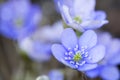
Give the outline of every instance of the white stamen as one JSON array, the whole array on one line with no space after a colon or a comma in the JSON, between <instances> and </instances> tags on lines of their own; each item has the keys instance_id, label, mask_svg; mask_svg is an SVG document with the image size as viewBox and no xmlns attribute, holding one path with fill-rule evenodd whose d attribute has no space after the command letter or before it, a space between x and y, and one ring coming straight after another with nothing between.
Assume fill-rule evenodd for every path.
<instances>
[{"instance_id":1,"label":"white stamen","mask_svg":"<svg viewBox=\"0 0 120 80\"><path fill-rule=\"evenodd\" d=\"M65 55L68 55L67 51L66 53L65 51Z\"/></svg>"},{"instance_id":2,"label":"white stamen","mask_svg":"<svg viewBox=\"0 0 120 80\"><path fill-rule=\"evenodd\" d=\"M74 64L75 62L74 61L70 61L70 64Z\"/></svg>"},{"instance_id":3,"label":"white stamen","mask_svg":"<svg viewBox=\"0 0 120 80\"><path fill-rule=\"evenodd\" d=\"M78 62L75 64L80 65Z\"/></svg>"},{"instance_id":4,"label":"white stamen","mask_svg":"<svg viewBox=\"0 0 120 80\"><path fill-rule=\"evenodd\" d=\"M72 48L68 48L68 51L72 50L70 49Z\"/></svg>"},{"instance_id":5,"label":"white stamen","mask_svg":"<svg viewBox=\"0 0 120 80\"><path fill-rule=\"evenodd\" d=\"M72 50L71 52L70 50L69 55L73 54Z\"/></svg>"},{"instance_id":6,"label":"white stamen","mask_svg":"<svg viewBox=\"0 0 120 80\"><path fill-rule=\"evenodd\" d=\"M74 51L77 51L78 49L79 48L74 48Z\"/></svg>"},{"instance_id":7,"label":"white stamen","mask_svg":"<svg viewBox=\"0 0 120 80\"><path fill-rule=\"evenodd\" d=\"M75 65L76 68L78 68L78 65Z\"/></svg>"},{"instance_id":8,"label":"white stamen","mask_svg":"<svg viewBox=\"0 0 120 80\"><path fill-rule=\"evenodd\" d=\"M87 62L83 61L80 63L80 67L81 66Z\"/></svg>"},{"instance_id":9,"label":"white stamen","mask_svg":"<svg viewBox=\"0 0 120 80\"><path fill-rule=\"evenodd\" d=\"M76 45L77 50L78 49L78 45Z\"/></svg>"}]
</instances>

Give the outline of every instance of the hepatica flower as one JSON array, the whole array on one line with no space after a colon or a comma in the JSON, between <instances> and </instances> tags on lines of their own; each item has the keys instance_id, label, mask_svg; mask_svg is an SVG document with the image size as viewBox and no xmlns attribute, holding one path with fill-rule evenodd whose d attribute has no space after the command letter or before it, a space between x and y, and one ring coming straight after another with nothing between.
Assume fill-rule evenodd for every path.
<instances>
[{"instance_id":1,"label":"hepatica flower","mask_svg":"<svg viewBox=\"0 0 120 80\"><path fill-rule=\"evenodd\" d=\"M56 59L66 65L74 69L76 69L82 71L88 70L97 67L97 62L101 60L104 56L105 52L105 50L104 46L100 45L96 45L97 41L97 35L93 32L95 31L89 30L87 31L82 34L79 39L77 37L74 31L72 30L74 29L69 28L67 29L65 29L62 34L61 39L61 43L63 44L54 44L52 47L52 52Z\"/></svg>"},{"instance_id":2,"label":"hepatica flower","mask_svg":"<svg viewBox=\"0 0 120 80\"><path fill-rule=\"evenodd\" d=\"M37 25L41 18L41 11L38 6L32 5L30 4L29 0L13 0L2 4L1 7L1 13L0 17L1 21L1 26L0 28L1 34L5 36L6 37L10 38L15 39L15 40L19 38L23 38L27 36L32 33L35 29Z\"/></svg>"},{"instance_id":3,"label":"hepatica flower","mask_svg":"<svg viewBox=\"0 0 120 80\"><path fill-rule=\"evenodd\" d=\"M109 22L106 20L106 16L105 12L101 11L95 11L95 0L55 0L55 3L59 5L58 6L60 10L60 12L65 22L70 26L80 31L84 31L86 30L99 28L105 24Z\"/></svg>"},{"instance_id":4,"label":"hepatica flower","mask_svg":"<svg viewBox=\"0 0 120 80\"><path fill-rule=\"evenodd\" d=\"M42 42L39 40L34 40L29 37L26 38L22 40L21 39L19 43L19 47L20 47L22 51L26 52L29 57L33 60L39 62L44 62L50 60L51 56L51 49L50 51L51 47L51 44L49 43Z\"/></svg>"},{"instance_id":5,"label":"hepatica flower","mask_svg":"<svg viewBox=\"0 0 120 80\"><path fill-rule=\"evenodd\" d=\"M40 38L46 41L46 40L52 42L60 42L60 38L61 34L64 29L62 22L63 21L57 21L59 22L55 22L52 26L48 25L47 25L40 29L40 31L36 31L36 34L39 34L36 36L40 36L38 37Z\"/></svg>"},{"instance_id":6,"label":"hepatica flower","mask_svg":"<svg viewBox=\"0 0 120 80\"><path fill-rule=\"evenodd\" d=\"M51 70L48 75L50 80L64 80L64 76L62 72L59 70Z\"/></svg>"},{"instance_id":7,"label":"hepatica flower","mask_svg":"<svg viewBox=\"0 0 120 80\"><path fill-rule=\"evenodd\" d=\"M106 49L106 53L104 59L99 62L99 66L96 68L92 70L86 72L86 73L89 77L94 78L98 76L99 76L104 80L118 80L120 78L119 73L119 69L118 71L117 65L120 64L120 40L118 39L113 39L109 33L105 32L103 33L101 35L101 33L97 36L99 36L98 39L99 43L105 45Z\"/></svg>"},{"instance_id":8,"label":"hepatica flower","mask_svg":"<svg viewBox=\"0 0 120 80\"><path fill-rule=\"evenodd\" d=\"M64 80L64 76L62 72L59 70L53 69L55 70L51 70L48 74L49 75L44 76L46 75L39 76L36 80Z\"/></svg>"}]
</instances>

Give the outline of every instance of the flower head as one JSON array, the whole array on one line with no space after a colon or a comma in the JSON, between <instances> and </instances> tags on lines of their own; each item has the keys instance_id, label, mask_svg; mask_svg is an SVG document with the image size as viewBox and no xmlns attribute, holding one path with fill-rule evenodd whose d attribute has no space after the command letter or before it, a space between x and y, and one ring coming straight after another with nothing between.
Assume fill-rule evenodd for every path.
<instances>
[{"instance_id":1,"label":"flower head","mask_svg":"<svg viewBox=\"0 0 120 80\"><path fill-rule=\"evenodd\" d=\"M86 73L89 77L94 78L98 76L100 76L102 79L107 80L118 80L120 76L119 75L119 71L117 67L115 66L119 64L120 64L120 57L119 59L120 55L120 47L119 43L120 45L120 40L118 39L116 39L112 38L110 34L106 32L100 33L99 31L98 37L99 35L98 39L98 43L101 44L102 44L106 47L105 50L106 48L106 53L104 58L100 61L98 67L97 67L94 69L86 72Z\"/></svg>"},{"instance_id":2,"label":"flower head","mask_svg":"<svg viewBox=\"0 0 120 80\"><path fill-rule=\"evenodd\" d=\"M60 42L60 38L61 34L64 29L62 22L63 21L57 21L59 22L55 22L52 26L48 25L45 26L38 31L36 31L36 34L39 34L36 36L40 36L38 37L44 40L44 41L48 40L46 41L55 42Z\"/></svg>"},{"instance_id":3,"label":"flower head","mask_svg":"<svg viewBox=\"0 0 120 80\"><path fill-rule=\"evenodd\" d=\"M51 70L48 75L50 80L64 80L64 76L62 72L59 70Z\"/></svg>"},{"instance_id":4,"label":"flower head","mask_svg":"<svg viewBox=\"0 0 120 80\"><path fill-rule=\"evenodd\" d=\"M81 71L92 69L96 67L97 65L96 63L101 60L104 56L105 51L104 46L100 45L96 45L97 41L97 35L93 32L95 31L89 30L82 34L82 35L79 39L79 41L74 31L72 30L74 29L69 28L67 29L65 29L62 34L61 39L61 43L63 44L54 44L52 47L52 52L56 59L66 65L70 67L78 70L83 70Z\"/></svg>"},{"instance_id":5,"label":"flower head","mask_svg":"<svg viewBox=\"0 0 120 80\"><path fill-rule=\"evenodd\" d=\"M30 37L28 37L24 39L19 42L19 45L22 51L26 52L29 57L33 60L39 62L44 62L50 60L51 56L51 52L50 47L51 49L51 44L49 43L42 42L39 40L34 40Z\"/></svg>"},{"instance_id":6,"label":"flower head","mask_svg":"<svg viewBox=\"0 0 120 80\"><path fill-rule=\"evenodd\" d=\"M70 26L80 31L83 31L91 29L95 29L100 27L109 22L106 20L106 16L105 12L101 11L95 11L95 0L57 0L55 1L59 8L62 16L65 22Z\"/></svg>"},{"instance_id":7,"label":"flower head","mask_svg":"<svg viewBox=\"0 0 120 80\"><path fill-rule=\"evenodd\" d=\"M1 23L1 29L0 27L1 34L5 36L6 37L10 38L15 39L15 40L19 38L23 38L27 36L32 33L35 29L37 25L41 18L41 12L38 6L32 6L29 1L30 0L13 0L2 4L1 7L1 13L0 17Z\"/></svg>"}]
</instances>

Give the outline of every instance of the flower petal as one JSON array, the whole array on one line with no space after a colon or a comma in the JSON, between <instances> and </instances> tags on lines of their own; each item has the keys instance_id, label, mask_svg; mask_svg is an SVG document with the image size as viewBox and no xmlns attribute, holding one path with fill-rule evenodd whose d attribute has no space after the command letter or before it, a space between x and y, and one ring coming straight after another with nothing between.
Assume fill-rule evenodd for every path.
<instances>
[{"instance_id":1,"label":"flower petal","mask_svg":"<svg viewBox=\"0 0 120 80\"><path fill-rule=\"evenodd\" d=\"M81 24L82 27L86 30L92 29L96 29L102 27L103 25L108 23L108 20L89 20L91 21L86 21Z\"/></svg>"},{"instance_id":2,"label":"flower petal","mask_svg":"<svg viewBox=\"0 0 120 80\"><path fill-rule=\"evenodd\" d=\"M91 58L92 59L88 59L87 62L90 63L95 63L101 60L102 60L105 55L105 47L101 45L97 45L99 46L96 46L89 51L88 53Z\"/></svg>"},{"instance_id":3,"label":"flower petal","mask_svg":"<svg viewBox=\"0 0 120 80\"><path fill-rule=\"evenodd\" d=\"M118 54L120 51L120 40L115 38L116 39L112 39L110 43L106 46L108 46L107 49L107 53L110 54L106 56L106 59L109 59L113 57L114 56L118 55Z\"/></svg>"},{"instance_id":4,"label":"flower petal","mask_svg":"<svg viewBox=\"0 0 120 80\"><path fill-rule=\"evenodd\" d=\"M120 64L120 52L117 52L119 53L113 56L113 57L109 59L108 63L113 65L117 65Z\"/></svg>"},{"instance_id":5,"label":"flower petal","mask_svg":"<svg viewBox=\"0 0 120 80\"><path fill-rule=\"evenodd\" d=\"M72 23L72 19L70 15L68 6L63 4L58 1L57 4L58 2L58 6L62 16L64 20L67 24Z\"/></svg>"},{"instance_id":6,"label":"flower petal","mask_svg":"<svg viewBox=\"0 0 120 80\"><path fill-rule=\"evenodd\" d=\"M108 20L106 20L106 13L103 11L96 11L91 14L93 17L91 20L87 20L82 23L81 26L86 26L83 28L87 30L90 29L94 29L102 27L103 25L108 23Z\"/></svg>"},{"instance_id":7,"label":"flower petal","mask_svg":"<svg viewBox=\"0 0 120 80\"><path fill-rule=\"evenodd\" d=\"M75 15L78 15L82 17L83 18L87 17L95 8L95 5L96 1L94 0L74 0L72 4L73 4L72 8L74 8L70 11L73 13L74 11Z\"/></svg>"},{"instance_id":8,"label":"flower petal","mask_svg":"<svg viewBox=\"0 0 120 80\"><path fill-rule=\"evenodd\" d=\"M54 44L54 46L53 44L51 50L52 48L52 52L55 58L60 62L67 66L72 67L70 68L75 68L75 66L71 64L70 64L66 61L64 59L64 54L66 51L62 45L58 44Z\"/></svg>"},{"instance_id":9,"label":"flower petal","mask_svg":"<svg viewBox=\"0 0 120 80\"><path fill-rule=\"evenodd\" d=\"M91 78L94 78L98 76L99 74L99 68L94 68L96 69L91 69L93 70L86 71L86 75Z\"/></svg>"},{"instance_id":10,"label":"flower petal","mask_svg":"<svg viewBox=\"0 0 120 80\"><path fill-rule=\"evenodd\" d=\"M107 66L103 68L100 75L101 75L102 78L106 80L118 80L119 78L119 69L118 71L117 67L111 66Z\"/></svg>"},{"instance_id":11,"label":"flower petal","mask_svg":"<svg viewBox=\"0 0 120 80\"><path fill-rule=\"evenodd\" d=\"M87 30L89 31L84 32L82 36L80 37L79 41L79 45L80 47L85 46L87 46L88 49L91 48L96 45L97 41L97 36L95 32L91 30Z\"/></svg>"},{"instance_id":12,"label":"flower petal","mask_svg":"<svg viewBox=\"0 0 120 80\"><path fill-rule=\"evenodd\" d=\"M72 28L68 28L64 30L62 34L61 39L62 43L65 47L65 48L69 49L67 48L75 48L75 47L77 44L77 37L75 33Z\"/></svg>"},{"instance_id":13,"label":"flower petal","mask_svg":"<svg viewBox=\"0 0 120 80\"><path fill-rule=\"evenodd\" d=\"M93 69L97 67L97 64L84 64L84 65L79 67L78 70L83 71L85 71Z\"/></svg>"},{"instance_id":14,"label":"flower petal","mask_svg":"<svg viewBox=\"0 0 120 80\"><path fill-rule=\"evenodd\" d=\"M105 20L106 18L106 13L104 11L98 10L100 11L95 11L94 14L94 19L99 20Z\"/></svg>"}]
</instances>

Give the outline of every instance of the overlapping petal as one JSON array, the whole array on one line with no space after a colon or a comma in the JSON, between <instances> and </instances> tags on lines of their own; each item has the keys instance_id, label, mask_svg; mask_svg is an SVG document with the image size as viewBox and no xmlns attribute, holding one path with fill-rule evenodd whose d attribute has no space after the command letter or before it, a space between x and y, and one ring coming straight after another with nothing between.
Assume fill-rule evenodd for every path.
<instances>
[{"instance_id":1,"label":"overlapping petal","mask_svg":"<svg viewBox=\"0 0 120 80\"><path fill-rule=\"evenodd\" d=\"M105 47L101 45L98 45L96 46L89 51L89 53L88 53L91 58L92 59L88 59L87 62L90 63L95 63L103 59L105 55Z\"/></svg>"},{"instance_id":2,"label":"overlapping petal","mask_svg":"<svg viewBox=\"0 0 120 80\"><path fill-rule=\"evenodd\" d=\"M103 79L108 80L118 80L119 78L119 69L118 71L117 67L112 66L106 67L108 66L104 67L101 71L101 74L100 75Z\"/></svg>"},{"instance_id":3,"label":"overlapping petal","mask_svg":"<svg viewBox=\"0 0 120 80\"><path fill-rule=\"evenodd\" d=\"M87 30L89 31L84 32L80 38L79 39L79 45L80 47L85 46L87 46L88 50L89 49L96 45L97 41L97 36L95 32L91 30Z\"/></svg>"},{"instance_id":4,"label":"overlapping petal","mask_svg":"<svg viewBox=\"0 0 120 80\"><path fill-rule=\"evenodd\" d=\"M98 76L99 74L99 70L100 69L96 68L88 71L86 71L86 75L90 77L90 78L94 78Z\"/></svg>"},{"instance_id":5,"label":"overlapping petal","mask_svg":"<svg viewBox=\"0 0 120 80\"><path fill-rule=\"evenodd\" d=\"M78 40L77 42L77 37L75 33L72 28L68 28L64 30L61 37L61 41L63 45L64 45L66 49L71 48L71 49L75 48L75 45L76 47Z\"/></svg>"},{"instance_id":6,"label":"overlapping petal","mask_svg":"<svg viewBox=\"0 0 120 80\"><path fill-rule=\"evenodd\" d=\"M75 68L75 66L71 64L67 63L68 62L64 60L64 55L66 51L64 47L62 45L58 44L54 44L51 49L52 49L53 54L56 59L65 65L66 65L72 68Z\"/></svg>"},{"instance_id":7,"label":"overlapping petal","mask_svg":"<svg viewBox=\"0 0 120 80\"><path fill-rule=\"evenodd\" d=\"M79 67L78 70L81 71L85 71L93 69L97 67L99 65L95 64L84 64L84 65Z\"/></svg>"}]
</instances>

